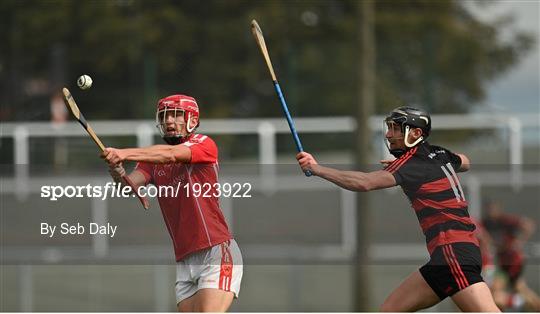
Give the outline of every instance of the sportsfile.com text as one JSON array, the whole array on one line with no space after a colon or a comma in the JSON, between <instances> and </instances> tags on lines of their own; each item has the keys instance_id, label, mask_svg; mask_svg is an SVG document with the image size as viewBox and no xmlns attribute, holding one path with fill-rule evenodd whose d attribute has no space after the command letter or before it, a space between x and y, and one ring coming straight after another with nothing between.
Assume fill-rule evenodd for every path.
<instances>
[{"instance_id":1,"label":"sportsfile.com text","mask_svg":"<svg viewBox=\"0 0 540 314\"><path fill-rule=\"evenodd\" d=\"M252 188L251 183L216 183L212 184L208 183L187 183L183 184L180 182L175 186L155 186L151 185L138 187L138 194L144 197L175 197L182 195L186 197L207 198L213 197L240 198L251 198L251 192ZM104 185L94 185L90 184L84 185L68 185L64 186L56 185L51 185L41 186L41 198L46 198L52 201L56 201L62 198L81 198L85 197L92 198L98 198L102 200L109 198L122 198L135 197L130 186L109 182Z\"/></svg>"}]
</instances>

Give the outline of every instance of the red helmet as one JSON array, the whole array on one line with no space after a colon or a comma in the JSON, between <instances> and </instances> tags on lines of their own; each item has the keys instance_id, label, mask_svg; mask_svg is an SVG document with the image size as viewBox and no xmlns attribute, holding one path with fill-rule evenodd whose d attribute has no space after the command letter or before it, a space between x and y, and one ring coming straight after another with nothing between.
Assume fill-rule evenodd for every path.
<instances>
[{"instance_id":1,"label":"red helmet","mask_svg":"<svg viewBox=\"0 0 540 314\"><path fill-rule=\"evenodd\" d=\"M186 124L186 131L188 132L188 136L199 126L199 122L195 125L190 125L192 116L199 117L199 109L196 101L193 97L177 94L179 95L172 95L159 100L157 105L156 120L157 126L162 136L168 144L176 144L183 141L182 136L180 135L172 137L166 135L166 129L165 118L167 112L174 111L175 118L179 114L183 114L183 119Z\"/></svg>"}]
</instances>

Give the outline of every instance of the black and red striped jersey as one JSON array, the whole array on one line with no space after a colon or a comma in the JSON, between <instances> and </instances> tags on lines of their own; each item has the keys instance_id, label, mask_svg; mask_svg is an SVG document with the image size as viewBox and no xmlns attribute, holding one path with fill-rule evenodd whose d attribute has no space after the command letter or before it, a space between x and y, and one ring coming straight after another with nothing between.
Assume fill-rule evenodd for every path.
<instances>
[{"instance_id":1,"label":"black and red striped jersey","mask_svg":"<svg viewBox=\"0 0 540 314\"><path fill-rule=\"evenodd\" d=\"M418 219L426 240L427 248L430 254L439 246L452 243L462 242L475 243L478 247L478 241L474 234L475 226L468 213L468 204L466 200L456 171L461 165L461 158L447 149L437 146L433 146L426 142L423 142L408 151L390 164L385 170L390 172L409 199Z\"/></svg>"}]
</instances>

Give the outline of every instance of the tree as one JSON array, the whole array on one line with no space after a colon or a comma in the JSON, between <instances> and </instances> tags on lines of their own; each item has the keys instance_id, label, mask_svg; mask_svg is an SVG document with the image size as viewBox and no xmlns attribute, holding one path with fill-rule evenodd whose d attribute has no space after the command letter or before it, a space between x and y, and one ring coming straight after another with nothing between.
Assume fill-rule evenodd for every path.
<instances>
[{"instance_id":1,"label":"tree","mask_svg":"<svg viewBox=\"0 0 540 314\"><path fill-rule=\"evenodd\" d=\"M48 111L42 104L55 87L51 82L51 55L60 46L64 52L66 85L72 85L78 75L89 72L94 76L95 87L83 97L92 107L84 110L93 118L147 118L153 111L153 104L158 96L181 91L194 94L200 99L205 111L202 117L255 116L280 115L279 108L267 105L276 102L254 42L249 33L249 21L256 17L264 28L273 61L294 113L301 116L353 115L356 92L356 65L357 61L355 1L186 1L152 1L130 0L108 1L25 1L7 0L0 3L0 35L6 40L0 51L1 115L3 120L29 120L28 114L19 114L21 108L34 112L34 119L48 119ZM375 111L380 113L402 102L423 104L434 112L462 112L483 98L485 83L510 70L530 48L533 41L531 35L517 32L508 40L501 40L501 29L511 27L510 23L487 24L476 20L459 1L390 1L376 1L375 25L377 89ZM33 90L36 81L45 82L49 89Z\"/></svg>"},{"instance_id":2,"label":"tree","mask_svg":"<svg viewBox=\"0 0 540 314\"><path fill-rule=\"evenodd\" d=\"M520 57L532 48L533 38L528 34L517 32L508 40L502 40L501 33L504 28L510 27L510 21L507 16L494 24L482 23L469 13L461 2L453 1L384 1L377 1L376 35L378 48L377 61L377 96L378 108L391 107L400 102L421 104L434 112L454 113L459 112L467 112L471 106L484 98L486 83L504 73L517 63Z\"/></svg>"}]
</instances>

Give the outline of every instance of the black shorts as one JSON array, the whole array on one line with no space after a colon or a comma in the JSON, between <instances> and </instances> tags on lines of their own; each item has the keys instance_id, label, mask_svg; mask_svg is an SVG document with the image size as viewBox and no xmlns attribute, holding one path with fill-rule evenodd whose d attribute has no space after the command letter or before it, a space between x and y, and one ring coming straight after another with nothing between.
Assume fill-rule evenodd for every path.
<instances>
[{"instance_id":1,"label":"black shorts","mask_svg":"<svg viewBox=\"0 0 540 314\"><path fill-rule=\"evenodd\" d=\"M428 284L441 300L458 292L475 283L483 281L481 274L482 263L480 250L475 244L459 242L440 246L434 250L428 263L421 267L419 271Z\"/></svg>"}]
</instances>

